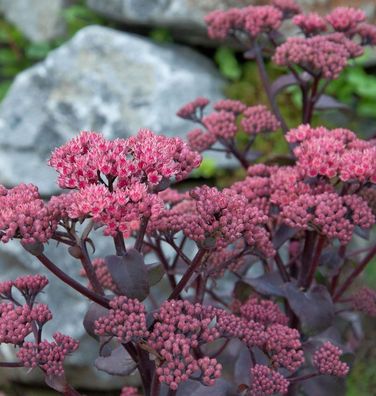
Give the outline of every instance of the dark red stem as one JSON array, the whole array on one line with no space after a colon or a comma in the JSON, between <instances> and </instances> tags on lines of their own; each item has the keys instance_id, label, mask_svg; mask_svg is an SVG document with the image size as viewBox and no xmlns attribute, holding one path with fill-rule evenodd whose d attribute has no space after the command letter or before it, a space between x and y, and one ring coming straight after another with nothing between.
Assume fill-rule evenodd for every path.
<instances>
[{"instance_id":1,"label":"dark red stem","mask_svg":"<svg viewBox=\"0 0 376 396\"><path fill-rule=\"evenodd\" d=\"M104 291L102 286L99 281L94 268L91 261L90 257L88 253L86 242L85 240L81 240L80 247L82 255L81 254L80 260L85 271L87 277L95 292L99 294L100 295L104 295Z\"/></svg>"},{"instance_id":2,"label":"dark red stem","mask_svg":"<svg viewBox=\"0 0 376 396\"><path fill-rule=\"evenodd\" d=\"M59 268L43 254L35 256L40 262L56 276L65 283L89 299L93 301L106 308L109 308L109 303L108 299L90 290L74 279L72 278Z\"/></svg>"},{"instance_id":3,"label":"dark red stem","mask_svg":"<svg viewBox=\"0 0 376 396\"><path fill-rule=\"evenodd\" d=\"M288 127L285 122L280 112L274 96L271 91L271 87L267 73L260 46L256 41L253 47L257 66L258 68L261 80L269 101L273 112L275 116L278 120L284 133L288 132Z\"/></svg>"},{"instance_id":4,"label":"dark red stem","mask_svg":"<svg viewBox=\"0 0 376 396\"><path fill-rule=\"evenodd\" d=\"M20 362L0 362L0 368L17 368L24 367L24 364Z\"/></svg>"},{"instance_id":5,"label":"dark red stem","mask_svg":"<svg viewBox=\"0 0 376 396\"><path fill-rule=\"evenodd\" d=\"M279 253L277 252L275 256L275 261L277 265L279 271L284 282L288 282L290 281L290 277L286 269L285 265L282 260Z\"/></svg>"},{"instance_id":6,"label":"dark red stem","mask_svg":"<svg viewBox=\"0 0 376 396\"><path fill-rule=\"evenodd\" d=\"M363 271L368 264L376 254L376 245L373 246L373 247L360 263L358 265L347 278L340 288L335 294L333 298L333 301L337 302L339 299L346 291L351 285L359 274Z\"/></svg>"},{"instance_id":7,"label":"dark red stem","mask_svg":"<svg viewBox=\"0 0 376 396\"><path fill-rule=\"evenodd\" d=\"M149 220L149 217L143 217L141 221L140 228L138 232L137 238L135 242L134 248L138 251L140 252L142 247L143 242Z\"/></svg>"},{"instance_id":8,"label":"dark red stem","mask_svg":"<svg viewBox=\"0 0 376 396\"><path fill-rule=\"evenodd\" d=\"M208 251L204 250L206 249L200 248L193 260L191 264L179 282L176 287L170 295L168 299L169 300L171 300L177 298L186 286L194 272L197 270L201 263L202 259L206 253Z\"/></svg>"},{"instance_id":9,"label":"dark red stem","mask_svg":"<svg viewBox=\"0 0 376 396\"><path fill-rule=\"evenodd\" d=\"M126 254L126 248L125 246L123 234L119 231L113 239L114 241L116 252L117 255L120 256L125 256Z\"/></svg>"},{"instance_id":10,"label":"dark red stem","mask_svg":"<svg viewBox=\"0 0 376 396\"><path fill-rule=\"evenodd\" d=\"M318 240L314 256L311 263L310 262L309 270L304 282L303 283L303 287L306 289L310 286L314 278L317 268L319 264L319 260L326 241L326 237L322 235L321 235Z\"/></svg>"}]
</instances>

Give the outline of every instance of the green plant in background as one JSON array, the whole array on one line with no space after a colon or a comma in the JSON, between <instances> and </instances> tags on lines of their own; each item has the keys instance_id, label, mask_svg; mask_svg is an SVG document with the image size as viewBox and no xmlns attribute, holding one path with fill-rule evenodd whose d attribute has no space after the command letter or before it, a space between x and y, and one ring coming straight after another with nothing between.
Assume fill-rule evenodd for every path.
<instances>
[{"instance_id":1,"label":"green plant in background","mask_svg":"<svg viewBox=\"0 0 376 396\"><path fill-rule=\"evenodd\" d=\"M160 27L158 28L152 29L149 34L150 39L158 43L169 43L173 42L173 38L171 33L169 29L167 28Z\"/></svg>"},{"instance_id":2,"label":"green plant in background","mask_svg":"<svg viewBox=\"0 0 376 396\"><path fill-rule=\"evenodd\" d=\"M61 38L54 40L49 43L32 43L14 26L0 16L0 101L4 98L13 80L18 73L31 66L35 63L44 59L51 50L59 46L73 36L77 31L86 26L94 24L109 25L104 19L99 17L85 6L83 1L79 1L78 3L66 8L62 14L66 24L66 34Z\"/></svg>"}]
</instances>

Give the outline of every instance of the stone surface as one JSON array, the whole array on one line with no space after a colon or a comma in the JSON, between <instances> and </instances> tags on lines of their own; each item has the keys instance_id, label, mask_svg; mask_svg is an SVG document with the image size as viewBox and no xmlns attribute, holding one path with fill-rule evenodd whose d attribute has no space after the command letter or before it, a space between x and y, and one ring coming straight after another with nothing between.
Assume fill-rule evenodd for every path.
<instances>
[{"instance_id":1,"label":"stone surface","mask_svg":"<svg viewBox=\"0 0 376 396\"><path fill-rule=\"evenodd\" d=\"M39 186L42 193L47 196L56 190L56 176L54 171L46 165L51 150L74 136L81 130L94 130L102 132L107 138L124 137L134 134L142 127L149 128L158 133L183 136L192 126L189 122L179 119L175 114L182 105L201 95L216 100L222 96L223 81L213 65L207 58L185 47L174 45L161 46L134 35L118 32L107 28L92 26L82 30L70 41L51 53L45 61L19 74L0 107L0 183L10 185L22 182L31 182Z\"/></svg>"},{"instance_id":2,"label":"stone surface","mask_svg":"<svg viewBox=\"0 0 376 396\"><path fill-rule=\"evenodd\" d=\"M61 14L63 9L69 2L68 0L0 0L0 13L4 14L5 18L10 22L16 25L26 37L35 42L45 42L60 36L64 33L65 25Z\"/></svg>"},{"instance_id":3,"label":"stone surface","mask_svg":"<svg viewBox=\"0 0 376 396\"><path fill-rule=\"evenodd\" d=\"M204 16L211 11L218 9L227 9L231 7L241 7L249 5L270 4L270 0L109 0L105 1L101 0L87 0L87 5L95 11L114 20L123 22L129 24L152 27L166 27L171 29L176 37L186 41L193 42L208 43L204 21ZM335 6L344 5L360 7L365 10L370 19L375 21L376 13L376 4L374 0L295 0L307 11L312 11L326 13Z\"/></svg>"}]
</instances>

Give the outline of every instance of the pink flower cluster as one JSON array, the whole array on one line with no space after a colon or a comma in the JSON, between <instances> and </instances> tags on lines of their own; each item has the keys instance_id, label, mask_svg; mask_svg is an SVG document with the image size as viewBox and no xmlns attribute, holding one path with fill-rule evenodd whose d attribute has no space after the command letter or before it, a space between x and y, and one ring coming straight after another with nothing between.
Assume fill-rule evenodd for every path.
<instances>
[{"instance_id":1,"label":"pink flower cluster","mask_svg":"<svg viewBox=\"0 0 376 396\"><path fill-rule=\"evenodd\" d=\"M117 178L117 188L131 186L136 182L157 185L164 178L170 179L174 177L178 180L182 180L190 173L192 169L199 166L201 158L198 154L190 150L186 144L179 138L170 138L160 135L156 135L148 129L142 129L138 134L127 139L116 139L112 141L106 140L102 135L92 132L83 132L66 144L56 149L51 156L49 163L58 173L59 186L63 188L83 188L95 184L104 183L103 176L107 179L109 189Z\"/></svg>"},{"instance_id":2,"label":"pink flower cluster","mask_svg":"<svg viewBox=\"0 0 376 396\"><path fill-rule=\"evenodd\" d=\"M363 183L369 181L376 184L376 147L374 142L358 139L354 133L345 129L337 129L329 130L323 127L313 128L308 125L302 125L289 131L286 136L288 142L298 144L294 151L299 169L306 175L310 177L314 177L320 175L331 178L337 176L343 181L356 180Z\"/></svg>"},{"instance_id":3,"label":"pink flower cluster","mask_svg":"<svg viewBox=\"0 0 376 396\"><path fill-rule=\"evenodd\" d=\"M336 7L330 14L325 17L328 22L336 31L350 34L354 32L359 23L364 22L366 18L365 12L360 9L348 7Z\"/></svg>"},{"instance_id":4,"label":"pink flower cluster","mask_svg":"<svg viewBox=\"0 0 376 396\"><path fill-rule=\"evenodd\" d=\"M360 311L372 317L376 317L376 290L366 287L360 289L352 295L351 300L352 305L353 309Z\"/></svg>"},{"instance_id":5,"label":"pink flower cluster","mask_svg":"<svg viewBox=\"0 0 376 396\"><path fill-rule=\"evenodd\" d=\"M207 130L202 130L201 128L197 128L189 132L187 136L189 145L192 149L201 152L209 148L218 141L227 147L229 143L233 141L239 130L238 123L240 117L241 120L240 125L247 134L252 135L264 132L269 132L277 130L280 126L279 122L273 114L263 105L253 106L248 107L240 101L236 100L227 99L216 102L213 107L215 111L203 117L202 110L199 119L195 114L190 117L186 116L186 109L195 108L196 102L203 99L199 98L185 106L177 114L181 116L182 112L184 117L201 124Z\"/></svg>"},{"instance_id":6,"label":"pink flower cluster","mask_svg":"<svg viewBox=\"0 0 376 396\"><path fill-rule=\"evenodd\" d=\"M219 337L219 333L215 326L211 324L214 317L210 311L199 304L194 305L186 300L182 301L171 300L163 303L159 311L153 315L156 321L148 341L149 344L162 358L160 365L156 371L160 382L165 383L173 390L177 389L179 384L187 380L194 374L200 373L200 381L205 385L209 386L214 384L216 379L220 377L222 366L214 359L207 357L203 357L197 358L194 352L199 345L214 341Z\"/></svg>"},{"instance_id":7,"label":"pink flower cluster","mask_svg":"<svg viewBox=\"0 0 376 396\"><path fill-rule=\"evenodd\" d=\"M208 34L210 38L215 39L223 40L237 31L241 31L247 33L250 37L254 38L263 33L267 33L278 29L282 22L284 14L276 7L270 6L249 6L244 8L231 8L225 11L217 10L210 13L204 18L208 28Z\"/></svg>"},{"instance_id":8,"label":"pink flower cluster","mask_svg":"<svg viewBox=\"0 0 376 396\"><path fill-rule=\"evenodd\" d=\"M252 348L256 346L261 348L265 345L266 337L265 328L263 324L254 321L239 317L235 315L222 310L214 310L216 315L217 323L217 327L220 332L222 336L229 338L238 338L246 344L248 348Z\"/></svg>"},{"instance_id":9,"label":"pink flower cluster","mask_svg":"<svg viewBox=\"0 0 376 396\"><path fill-rule=\"evenodd\" d=\"M298 14L302 11L299 5L293 0L272 0L271 4L282 12L283 14L284 19L289 18L291 18L293 15Z\"/></svg>"},{"instance_id":10,"label":"pink flower cluster","mask_svg":"<svg viewBox=\"0 0 376 396\"><path fill-rule=\"evenodd\" d=\"M99 318L95 323L95 333L101 336L114 336L118 338L120 342L125 343L132 341L136 341L147 337L149 333L147 332L145 306L136 299L131 299L124 296L120 296L112 299L110 303L111 308L106 316Z\"/></svg>"},{"instance_id":11,"label":"pink flower cluster","mask_svg":"<svg viewBox=\"0 0 376 396\"><path fill-rule=\"evenodd\" d=\"M179 109L177 113L178 116L184 119L192 120L192 121L196 122L201 120L203 115L203 111L205 107L209 104L209 100L203 97L199 97L194 100L194 101L190 102Z\"/></svg>"},{"instance_id":12,"label":"pink flower cluster","mask_svg":"<svg viewBox=\"0 0 376 396\"><path fill-rule=\"evenodd\" d=\"M34 368L38 366L48 375L56 375L60 376L64 374L63 364L67 355L74 352L78 347L78 342L70 337L56 332L53 336L55 342L43 341L38 344L30 342L25 342L18 352L17 355L21 362L27 367Z\"/></svg>"},{"instance_id":13,"label":"pink flower cluster","mask_svg":"<svg viewBox=\"0 0 376 396\"><path fill-rule=\"evenodd\" d=\"M244 116L241 121L241 126L245 132L252 135L264 132L268 132L277 130L280 126L279 122L276 118L265 106L261 105L253 106L247 108L243 113Z\"/></svg>"},{"instance_id":14,"label":"pink flower cluster","mask_svg":"<svg viewBox=\"0 0 376 396\"><path fill-rule=\"evenodd\" d=\"M273 302L269 300L265 300L254 297L248 299L245 303L240 306L240 313L242 317L248 320L252 320L261 323L266 326L274 324L288 325L288 317L282 313L278 306Z\"/></svg>"},{"instance_id":15,"label":"pink flower cluster","mask_svg":"<svg viewBox=\"0 0 376 396\"><path fill-rule=\"evenodd\" d=\"M283 367L293 372L299 368L304 362L304 351L301 349L302 345L300 339L300 335L297 330L278 323L269 326L266 330L266 338L265 349L270 357L274 367Z\"/></svg>"},{"instance_id":16,"label":"pink flower cluster","mask_svg":"<svg viewBox=\"0 0 376 396\"><path fill-rule=\"evenodd\" d=\"M49 240L57 226L57 223L52 216L45 203L40 198L37 187L33 185L21 184L9 190L0 184L0 240L5 243L14 238L19 238L24 244L31 244L37 242L45 243Z\"/></svg>"},{"instance_id":17,"label":"pink flower cluster","mask_svg":"<svg viewBox=\"0 0 376 396\"><path fill-rule=\"evenodd\" d=\"M96 223L105 225L104 234L114 236L118 231L122 232L124 236L128 237L133 231L138 229L140 220L142 216L148 217L158 215L162 208L162 204L155 194L150 194L147 190L145 184L135 183L132 186L110 192L104 185L92 185L68 194L70 196L62 195L53 199L50 203L56 208L69 204L62 210L72 219L83 219L90 216Z\"/></svg>"},{"instance_id":18,"label":"pink flower cluster","mask_svg":"<svg viewBox=\"0 0 376 396\"><path fill-rule=\"evenodd\" d=\"M148 130L141 130L138 134L127 139L117 139L113 141L108 141L102 136L95 133L83 132L65 145L55 150L49 163L59 172L59 183L61 187L78 188L78 191L73 192L52 198L49 203L49 209L56 219L62 218L83 219L90 216L98 225L105 225L104 234L114 236L120 231L126 237L130 236L133 231L138 229L141 217L157 216L162 208L162 202L153 192L153 187L158 186L162 181L173 177L177 180L183 179L190 173L192 169L199 166L201 159L198 153L194 152L180 138L170 138L156 135Z\"/></svg>"},{"instance_id":19,"label":"pink flower cluster","mask_svg":"<svg viewBox=\"0 0 376 396\"><path fill-rule=\"evenodd\" d=\"M334 376L343 377L347 375L349 371L349 367L346 363L341 361L340 357L343 351L338 347L329 342L326 342L314 353L312 361L314 366L318 369L319 373L325 375L330 375Z\"/></svg>"},{"instance_id":20,"label":"pink flower cluster","mask_svg":"<svg viewBox=\"0 0 376 396\"><path fill-rule=\"evenodd\" d=\"M236 117L233 113L226 111L222 111L218 112L214 112L208 115L203 118L203 123L207 129L209 133L216 137L218 139L232 139L236 134L238 129L236 123Z\"/></svg>"},{"instance_id":21,"label":"pink flower cluster","mask_svg":"<svg viewBox=\"0 0 376 396\"><path fill-rule=\"evenodd\" d=\"M216 135L208 131L204 131L200 128L196 128L187 133L187 137L189 146L194 150L199 152L203 152L204 151L210 147L215 143L217 139Z\"/></svg>"},{"instance_id":22,"label":"pink flower cluster","mask_svg":"<svg viewBox=\"0 0 376 396\"><path fill-rule=\"evenodd\" d=\"M307 14L300 14L295 16L292 20L293 23L298 26L307 37L318 34L325 31L327 27L325 19L316 13L311 13Z\"/></svg>"},{"instance_id":23,"label":"pink flower cluster","mask_svg":"<svg viewBox=\"0 0 376 396\"><path fill-rule=\"evenodd\" d=\"M264 365L256 364L251 370L251 385L250 389L249 396L272 396L276 394L285 394L288 392L289 382L283 375L272 369Z\"/></svg>"},{"instance_id":24,"label":"pink flower cluster","mask_svg":"<svg viewBox=\"0 0 376 396\"><path fill-rule=\"evenodd\" d=\"M325 193L315 195L303 194L282 208L281 215L286 224L292 227L303 229L307 229L311 225L318 227L322 234L326 235L330 239L338 238L342 244L346 244L351 240L355 226L367 229L371 227L375 222L375 217L365 201L360 196L352 195L341 196L334 192L323 192Z\"/></svg>"},{"instance_id":25,"label":"pink flower cluster","mask_svg":"<svg viewBox=\"0 0 376 396\"><path fill-rule=\"evenodd\" d=\"M33 301L38 293L39 294L48 284L48 279L42 275L37 274L35 275L29 275L18 277L12 284L21 292L24 297L26 301Z\"/></svg>"},{"instance_id":26,"label":"pink flower cluster","mask_svg":"<svg viewBox=\"0 0 376 396\"><path fill-rule=\"evenodd\" d=\"M148 232L152 233L158 230L162 232L167 231L177 232L182 230L186 236L200 244L205 244L210 240L211 248L223 249L228 245L234 243L242 238L252 247L268 257L274 255L274 249L270 240L269 234L265 227L267 220L267 216L257 208L248 204L247 200L230 188L219 191L215 188L204 186L191 191L191 197L171 206L171 202L160 214L158 218L150 222Z\"/></svg>"},{"instance_id":27,"label":"pink flower cluster","mask_svg":"<svg viewBox=\"0 0 376 396\"><path fill-rule=\"evenodd\" d=\"M273 57L273 61L280 66L291 66L298 65L313 76L320 76L330 80L336 79L345 67L349 59L360 56L363 52L362 46L358 45L340 33L334 33L326 35L309 37L308 38L292 37L288 38L285 42L277 48Z\"/></svg>"},{"instance_id":28,"label":"pink flower cluster","mask_svg":"<svg viewBox=\"0 0 376 396\"><path fill-rule=\"evenodd\" d=\"M137 388L128 386L126 386L122 388L120 396L140 396L140 395Z\"/></svg>"},{"instance_id":29,"label":"pink flower cluster","mask_svg":"<svg viewBox=\"0 0 376 396\"><path fill-rule=\"evenodd\" d=\"M32 331L32 322L35 321L41 326L43 325L48 321L52 319L52 314L46 305L42 304L38 304L31 308L27 305L17 306L12 303L0 303L0 343L8 343L16 345L22 344L24 340Z\"/></svg>"},{"instance_id":30,"label":"pink flower cluster","mask_svg":"<svg viewBox=\"0 0 376 396\"><path fill-rule=\"evenodd\" d=\"M262 212L255 207L249 205L245 198L230 189L226 189L221 192L216 189L204 186L196 189L191 192L192 197L196 202L196 214L187 219L188 221L182 229L187 236L192 239L199 242L204 242L206 238L215 238L217 248L222 248L231 243L243 237L250 246L255 248L267 256L271 256L275 253L265 226L268 219Z\"/></svg>"},{"instance_id":31,"label":"pink flower cluster","mask_svg":"<svg viewBox=\"0 0 376 396\"><path fill-rule=\"evenodd\" d=\"M359 36L361 39L361 45L366 45L375 46L376 44L376 26L371 24L365 23L361 23L363 24L358 25L356 31L356 32Z\"/></svg>"}]
</instances>

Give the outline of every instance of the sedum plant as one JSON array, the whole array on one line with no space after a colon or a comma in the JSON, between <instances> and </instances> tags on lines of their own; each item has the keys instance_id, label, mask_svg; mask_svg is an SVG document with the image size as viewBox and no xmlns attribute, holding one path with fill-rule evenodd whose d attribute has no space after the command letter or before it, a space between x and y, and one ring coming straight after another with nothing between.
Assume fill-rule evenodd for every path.
<instances>
[{"instance_id":1,"label":"sedum plant","mask_svg":"<svg viewBox=\"0 0 376 396\"><path fill-rule=\"evenodd\" d=\"M247 106L236 100L222 100L214 104L212 111L207 111L208 99L198 98L177 111L179 116L198 125L188 135L187 141L157 135L146 129L127 139L107 140L99 133L83 132L53 152L48 164L57 171L59 187L67 191L44 202L36 186L23 184L10 188L0 187L0 240L4 243L17 238L26 251L68 286L92 302L82 322L98 352L95 367L112 375L128 376L138 371L141 388L124 387L121 396L249 395L343 395L341 380L350 372L349 359L356 343L349 312L359 311L375 317L376 291L366 287L353 291L354 282L376 255L376 244L367 235L375 223L376 143L372 140L361 140L352 130L310 126L314 112L336 102L324 92L330 81L336 79L351 59L362 54L364 45L376 45L376 28L366 23L364 12L351 8L337 8L325 17L314 14L305 15L292 0L274 0L270 6L257 6L213 12L206 17L209 36L215 39L232 39L245 48L245 56L256 61L271 106ZM44 338L44 326L53 318L49 308L37 300L49 281L43 275L27 275L0 283L0 343L15 345L17 360L0 362L0 367L41 369L50 387L65 395L79 395L64 374L64 359L73 352L79 353L78 341L57 332L50 341ZM235 158L246 173L245 178L221 190L215 187L199 186L184 190L181 184L201 162L201 151L220 151ZM256 136L279 130L283 130L291 151L282 164L253 163L252 145ZM290 84L302 90L302 125L288 126L282 117L275 96ZM81 265L87 284L65 272L46 255L43 245L56 243L62 254L68 254ZM103 258L90 251L96 244L93 234L98 228L111 243L113 251ZM271 82L265 70L265 56L286 69L287 74ZM282 23L293 23L299 30L296 36L285 39L280 30ZM365 238L363 249L356 249L355 239Z\"/></svg>"}]
</instances>

